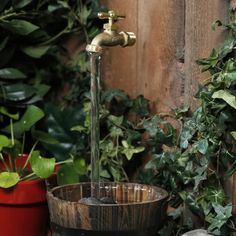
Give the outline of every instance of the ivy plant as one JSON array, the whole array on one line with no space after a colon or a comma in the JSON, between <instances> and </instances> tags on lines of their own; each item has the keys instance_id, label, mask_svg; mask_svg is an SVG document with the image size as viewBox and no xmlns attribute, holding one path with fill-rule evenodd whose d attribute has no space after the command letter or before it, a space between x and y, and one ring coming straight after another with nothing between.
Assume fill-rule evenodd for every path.
<instances>
[{"instance_id":1,"label":"ivy plant","mask_svg":"<svg viewBox=\"0 0 236 236\"><path fill-rule=\"evenodd\" d=\"M227 25L217 20L213 27L217 25L223 27L228 30L228 34L222 46L212 50L211 54L206 58L200 59L196 62L202 67L202 72L207 72L211 75L204 83L200 85L196 96L199 100L199 106L192 112L187 108L178 108L173 110L175 117L181 124L179 135L176 139L172 138L172 142L161 146L161 151L153 150L153 158L146 166L146 170L140 176L140 180L159 185L168 190L171 197L169 203L175 210L170 213L168 219L169 219L159 233L159 235L178 235L195 226L190 218L186 220L187 216L183 214L183 209L188 209L209 232L214 235L235 235L236 231L236 219L232 212L233 206L225 185L225 184L234 173L236 168L235 136L236 102L236 62L234 58L234 51L236 44L236 30L234 18ZM161 133L159 136L164 141ZM165 134L166 139L169 136Z\"/></svg>"}]
</instances>

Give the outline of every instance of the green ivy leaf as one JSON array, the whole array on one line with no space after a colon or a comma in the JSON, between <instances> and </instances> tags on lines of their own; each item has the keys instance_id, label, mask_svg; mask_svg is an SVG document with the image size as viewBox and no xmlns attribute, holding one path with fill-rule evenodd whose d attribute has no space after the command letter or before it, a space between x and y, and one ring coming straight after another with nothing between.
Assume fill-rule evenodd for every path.
<instances>
[{"instance_id":1,"label":"green ivy leaf","mask_svg":"<svg viewBox=\"0 0 236 236\"><path fill-rule=\"evenodd\" d=\"M236 140L236 131L234 131L230 133L235 140Z\"/></svg>"},{"instance_id":2,"label":"green ivy leaf","mask_svg":"<svg viewBox=\"0 0 236 236\"><path fill-rule=\"evenodd\" d=\"M152 137L154 137L157 133L159 129L159 125L161 122L161 120L159 116L153 116L151 120L145 120L143 126L147 131L150 135Z\"/></svg>"},{"instance_id":3,"label":"green ivy leaf","mask_svg":"<svg viewBox=\"0 0 236 236\"><path fill-rule=\"evenodd\" d=\"M41 156L39 151L33 151L30 157L30 164L33 171L38 177L43 178L47 178L53 174L55 166L55 158L45 158Z\"/></svg>"},{"instance_id":4,"label":"green ivy leaf","mask_svg":"<svg viewBox=\"0 0 236 236\"><path fill-rule=\"evenodd\" d=\"M15 68L3 68L5 69L0 69L0 78L7 79L23 79L27 78L27 76L19 70Z\"/></svg>"},{"instance_id":5,"label":"green ivy leaf","mask_svg":"<svg viewBox=\"0 0 236 236\"><path fill-rule=\"evenodd\" d=\"M221 90L214 92L212 96L212 98L221 99L223 100L229 105L235 109L236 109L236 97L229 92L225 90Z\"/></svg>"},{"instance_id":6,"label":"green ivy leaf","mask_svg":"<svg viewBox=\"0 0 236 236\"><path fill-rule=\"evenodd\" d=\"M197 140L199 141L195 142L193 146L194 148L195 149L202 154L206 154L208 147L208 140L206 139L200 139L202 140Z\"/></svg>"},{"instance_id":7,"label":"green ivy leaf","mask_svg":"<svg viewBox=\"0 0 236 236\"><path fill-rule=\"evenodd\" d=\"M85 5L80 9L80 12L78 12L78 15L80 19L80 22L85 25L87 24L87 20L90 15L92 10Z\"/></svg>"},{"instance_id":8,"label":"green ivy leaf","mask_svg":"<svg viewBox=\"0 0 236 236\"><path fill-rule=\"evenodd\" d=\"M124 117L123 116L119 116L109 115L108 118L111 122L117 126L121 126L124 119Z\"/></svg>"},{"instance_id":9,"label":"green ivy leaf","mask_svg":"<svg viewBox=\"0 0 236 236\"><path fill-rule=\"evenodd\" d=\"M129 160L131 160L134 154L139 153L144 151L146 149L143 147L134 147L130 145L129 146L126 140L122 140L122 144L124 148L122 151L122 152L126 157Z\"/></svg>"},{"instance_id":10,"label":"green ivy leaf","mask_svg":"<svg viewBox=\"0 0 236 236\"><path fill-rule=\"evenodd\" d=\"M41 56L45 55L48 50L49 50L50 46L28 46L30 47L25 47L21 49L25 54L33 58L38 58L36 59L43 57Z\"/></svg>"},{"instance_id":11,"label":"green ivy leaf","mask_svg":"<svg viewBox=\"0 0 236 236\"><path fill-rule=\"evenodd\" d=\"M110 136L113 137L118 137L118 136L122 137L123 136L123 132L121 128L118 128L114 126L112 128L111 126L110 132Z\"/></svg>"},{"instance_id":12,"label":"green ivy leaf","mask_svg":"<svg viewBox=\"0 0 236 236\"><path fill-rule=\"evenodd\" d=\"M20 181L20 177L19 177L18 173L14 172L1 172L0 175L0 187L5 188L9 188L14 186Z\"/></svg>"}]
</instances>

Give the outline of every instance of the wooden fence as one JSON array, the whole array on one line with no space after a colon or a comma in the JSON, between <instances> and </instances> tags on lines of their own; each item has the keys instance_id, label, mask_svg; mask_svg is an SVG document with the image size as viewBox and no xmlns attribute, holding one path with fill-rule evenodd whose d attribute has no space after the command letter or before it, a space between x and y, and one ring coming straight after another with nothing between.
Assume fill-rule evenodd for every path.
<instances>
[{"instance_id":1,"label":"wooden fence","mask_svg":"<svg viewBox=\"0 0 236 236\"><path fill-rule=\"evenodd\" d=\"M141 94L152 101L152 105L153 111L165 112L170 110L171 108L185 104L193 107L196 103L193 95L197 92L198 83L208 76L201 73L201 68L195 63L196 59L208 56L212 48L218 46L222 41L224 33L218 28L215 32L211 28L211 23L218 19L223 21L227 20L230 2L229 0L111 0L103 0L102 3L109 8L126 15L126 19L122 20L118 22L120 30L136 32L137 40L135 46L127 48L116 47L107 49L103 57L103 69L102 76L107 86L111 88L117 88L127 91L132 97Z\"/></svg>"}]
</instances>

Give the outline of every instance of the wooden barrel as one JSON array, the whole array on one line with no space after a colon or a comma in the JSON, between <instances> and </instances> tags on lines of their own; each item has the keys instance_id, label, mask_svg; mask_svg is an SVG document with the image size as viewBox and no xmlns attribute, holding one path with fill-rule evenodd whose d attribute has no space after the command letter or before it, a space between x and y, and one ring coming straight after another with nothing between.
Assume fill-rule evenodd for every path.
<instances>
[{"instance_id":1,"label":"wooden barrel","mask_svg":"<svg viewBox=\"0 0 236 236\"><path fill-rule=\"evenodd\" d=\"M79 203L80 199L90 197L91 195L91 183L83 183L56 187L48 191L47 195L53 236L76 236L80 235L87 236L119 236L150 236L155 235L157 230L162 224L166 215L167 199L168 195L166 191L158 187L133 183L123 183L108 182L99 184L100 197L106 197L111 198L118 204L102 204L90 205Z\"/></svg>"}]
</instances>

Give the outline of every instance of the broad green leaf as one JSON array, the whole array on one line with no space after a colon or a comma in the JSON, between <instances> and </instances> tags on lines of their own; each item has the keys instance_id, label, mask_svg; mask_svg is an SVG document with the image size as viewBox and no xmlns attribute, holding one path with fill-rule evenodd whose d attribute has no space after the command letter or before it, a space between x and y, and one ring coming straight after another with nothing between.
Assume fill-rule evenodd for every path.
<instances>
[{"instance_id":1,"label":"broad green leaf","mask_svg":"<svg viewBox=\"0 0 236 236\"><path fill-rule=\"evenodd\" d=\"M31 0L13 0L13 4L12 2L14 8L17 9L22 8L28 5L33 1Z\"/></svg>"},{"instance_id":2,"label":"broad green leaf","mask_svg":"<svg viewBox=\"0 0 236 236\"><path fill-rule=\"evenodd\" d=\"M44 117L44 112L39 108L33 105L31 105L27 107L27 109L19 121L18 121L13 124L13 128L15 136L19 136L23 134L24 132L29 131L34 124ZM4 131L10 132L10 125L6 127L5 126Z\"/></svg>"},{"instance_id":3,"label":"broad green leaf","mask_svg":"<svg viewBox=\"0 0 236 236\"><path fill-rule=\"evenodd\" d=\"M62 165L59 170L57 176L57 181L59 185L70 184L74 183L78 183L80 179L78 174L73 165L64 164L66 165Z\"/></svg>"},{"instance_id":4,"label":"broad green leaf","mask_svg":"<svg viewBox=\"0 0 236 236\"><path fill-rule=\"evenodd\" d=\"M7 79L22 79L27 78L27 76L19 70L15 68L3 68L5 69L0 69L0 78Z\"/></svg>"},{"instance_id":5,"label":"broad green leaf","mask_svg":"<svg viewBox=\"0 0 236 236\"><path fill-rule=\"evenodd\" d=\"M4 96L3 98L7 101L19 102L19 101L23 104L30 104L30 100L32 103L40 100L40 97L37 96L35 88L27 84L21 83L13 83L9 84L2 86L2 91L4 91Z\"/></svg>"},{"instance_id":6,"label":"broad green leaf","mask_svg":"<svg viewBox=\"0 0 236 236\"><path fill-rule=\"evenodd\" d=\"M230 133L235 140L236 140L236 131L234 131Z\"/></svg>"},{"instance_id":7,"label":"broad green leaf","mask_svg":"<svg viewBox=\"0 0 236 236\"><path fill-rule=\"evenodd\" d=\"M12 29L13 33L19 34L22 35L27 35L33 32L38 29L39 29L39 26L35 25L30 22L24 20L14 19L8 22L6 22Z\"/></svg>"},{"instance_id":8,"label":"broad green leaf","mask_svg":"<svg viewBox=\"0 0 236 236\"><path fill-rule=\"evenodd\" d=\"M0 135L0 151L2 151L2 148L7 147L11 144L11 141L8 139L9 138L4 135Z\"/></svg>"},{"instance_id":9,"label":"broad green leaf","mask_svg":"<svg viewBox=\"0 0 236 236\"><path fill-rule=\"evenodd\" d=\"M43 143L54 144L60 143L57 140L49 134L45 132L38 130L33 130L32 132L32 136L36 138L35 139Z\"/></svg>"},{"instance_id":10,"label":"broad green leaf","mask_svg":"<svg viewBox=\"0 0 236 236\"><path fill-rule=\"evenodd\" d=\"M225 90L221 90L214 92L212 96L213 97L211 98L222 99L229 105L235 109L236 109L236 97L227 91Z\"/></svg>"},{"instance_id":11,"label":"broad green leaf","mask_svg":"<svg viewBox=\"0 0 236 236\"><path fill-rule=\"evenodd\" d=\"M35 84L34 87L35 91L36 89L35 93L41 98L45 96L47 94L51 87L45 84Z\"/></svg>"},{"instance_id":12,"label":"broad green leaf","mask_svg":"<svg viewBox=\"0 0 236 236\"><path fill-rule=\"evenodd\" d=\"M39 151L33 151L30 158L30 164L33 171L38 177L43 178L47 178L53 174L55 166L55 158L45 158L41 156Z\"/></svg>"},{"instance_id":13,"label":"broad green leaf","mask_svg":"<svg viewBox=\"0 0 236 236\"><path fill-rule=\"evenodd\" d=\"M21 49L25 54L33 58L40 58L49 50L50 46L28 46L30 47L25 47Z\"/></svg>"},{"instance_id":14,"label":"broad green leaf","mask_svg":"<svg viewBox=\"0 0 236 236\"><path fill-rule=\"evenodd\" d=\"M20 181L20 177L19 177L18 173L14 172L1 172L0 175L0 187L5 188L9 188L14 186Z\"/></svg>"}]
</instances>

